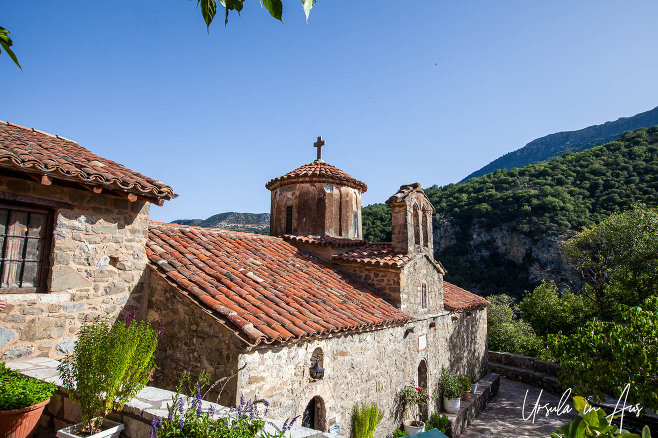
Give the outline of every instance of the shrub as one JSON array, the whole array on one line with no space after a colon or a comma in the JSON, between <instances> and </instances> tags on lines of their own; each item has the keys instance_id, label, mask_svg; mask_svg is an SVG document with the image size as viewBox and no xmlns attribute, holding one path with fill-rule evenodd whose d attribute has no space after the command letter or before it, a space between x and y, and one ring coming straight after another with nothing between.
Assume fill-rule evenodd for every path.
<instances>
[{"instance_id":1,"label":"shrub","mask_svg":"<svg viewBox=\"0 0 658 438\"><path fill-rule=\"evenodd\" d=\"M582 296L575 294L568 289L559 290L553 282L544 282L525 296L518 305L523 315L523 320L527 321L538 335L543 336L560 331L565 334L571 334L593 315L593 308L586 303Z\"/></svg>"},{"instance_id":2,"label":"shrub","mask_svg":"<svg viewBox=\"0 0 658 438\"><path fill-rule=\"evenodd\" d=\"M158 331L152 329L149 321L118 321L112 326L108 318L96 318L91 322L85 321L78 334L78 339L73 353L66 356L58 367L63 384L71 400L80 404L81 418L84 425L82 430L92 434L99 430L103 418L113 410L121 410L126 402L132 399L148 382L155 368L154 355L158 339Z\"/></svg>"},{"instance_id":3,"label":"shrub","mask_svg":"<svg viewBox=\"0 0 658 438\"><path fill-rule=\"evenodd\" d=\"M504 294L502 295L488 296L487 298L491 303L487 310L488 336L488 346L490 350L524 355L548 359L542 339L538 337L530 325L526 322L517 318L516 314L518 310L513 298Z\"/></svg>"},{"instance_id":4,"label":"shrub","mask_svg":"<svg viewBox=\"0 0 658 438\"><path fill-rule=\"evenodd\" d=\"M406 437L408 436L406 432L402 430L398 429L396 429L393 433L393 438L399 438Z\"/></svg>"},{"instance_id":5,"label":"shrub","mask_svg":"<svg viewBox=\"0 0 658 438\"><path fill-rule=\"evenodd\" d=\"M428 431L433 429L437 429L443 433L447 432L450 426L450 423L447 416L435 411L432 414L429 421L426 423L425 430Z\"/></svg>"},{"instance_id":6,"label":"shrub","mask_svg":"<svg viewBox=\"0 0 658 438\"><path fill-rule=\"evenodd\" d=\"M458 377L458 379L463 391L470 391L471 389L471 382L468 376L464 375Z\"/></svg>"},{"instance_id":7,"label":"shrub","mask_svg":"<svg viewBox=\"0 0 658 438\"><path fill-rule=\"evenodd\" d=\"M439 380L439 388L442 396L447 399L452 399L461 398L463 391L462 386L457 375L457 374L451 372L445 367L443 367L441 373Z\"/></svg>"},{"instance_id":8,"label":"shrub","mask_svg":"<svg viewBox=\"0 0 658 438\"><path fill-rule=\"evenodd\" d=\"M180 379L176 394L172 396L172 403L168 405L168 414L167 418L152 420L151 438L283 438L285 433L291 428L296 419L286 420L282 429L273 434L265 431L265 422L262 417L267 414L269 403L265 400L255 398L246 402L242 397L239 406L231 409L230 416L214 419L215 412L212 404L204 412L202 391L206 389L210 380L210 375L203 370L195 382L192 381L188 372L184 372Z\"/></svg>"},{"instance_id":9,"label":"shrub","mask_svg":"<svg viewBox=\"0 0 658 438\"><path fill-rule=\"evenodd\" d=\"M19 409L35 405L44 401L51 397L56 389L56 385L21 375L17 372L7 368L3 362L0 362L0 411Z\"/></svg>"},{"instance_id":10,"label":"shrub","mask_svg":"<svg viewBox=\"0 0 658 438\"><path fill-rule=\"evenodd\" d=\"M383 419L384 411L379 409L376 403L372 403L369 405L364 402L355 405L352 424L353 426L353 438L373 438L376 429Z\"/></svg>"}]
</instances>

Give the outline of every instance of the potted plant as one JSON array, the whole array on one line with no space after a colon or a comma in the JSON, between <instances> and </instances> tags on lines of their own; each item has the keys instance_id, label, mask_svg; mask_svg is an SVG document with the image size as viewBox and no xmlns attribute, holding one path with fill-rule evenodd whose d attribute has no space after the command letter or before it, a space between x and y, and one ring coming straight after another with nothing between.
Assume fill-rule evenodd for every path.
<instances>
[{"instance_id":1,"label":"potted plant","mask_svg":"<svg viewBox=\"0 0 658 438\"><path fill-rule=\"evenodd\" d=\"M119 411L127 401L131 400L148 382L155 368L154 355L159 335L158 331L152 329L150 321L134 321L132 315L127 322L117 320L113 325L108 318L96 318L90 323L85 320L78 336L73 353L67 355L58 368L63 384L71 400L80 404L81 423L57 431L58 438L69 438L83 436L90 438L117 438L125 426L103 418L112 411Z\"/></svg>"},{"instance_id":2,"label":"potted plant","mask_svg":"<svg viewBox=\"0 0 658 438\"><path fill-rule=\"evenodd\" d=\"M440 390L443 397L444 410L449 413L458 413L460 406L460 398L463 392L463 388L456 374L450 372L447 368L443 367L439 381Z\"/></svg>"},{"instance_id":3,"label":"potted plant","mask_svg":"<svg viewBox=\"0 0 658 438\"><path fill-rule=\"evenodd\" d=\"M409 386L404 388L401 395L401 399L404 404L405 409L411 406L416 406L419 408L426 405L431 401L435 401L439 394L435 391L428 393L427 389L418 387L413 387ZM412 436L424 431L425 423L419 420L406 420L404 423L404 429L408 436Z\"/></svg>"},{"instance_id":4,"label":"potted plant","mask_svg":"<svg viewBox=\"0 0 658 438\"><path fill-rule=\"evenodd\" d=\"M464 375L460 376L459 377L459 381L462 387L463 392L461 396L461 400L466 401L470 398L471 390L471 382L468 376Z\"/></svg>"},{"instance_id":5,"label":"potted plant","mask_svg":"<svg viewBox=\"0 0 658 438\"><path fill-rule=\"evenodd\" d=\"M8 438L25 438L32 434L45 407L56 389L56 385L22 375L6 367L4 363L0 361L0 436Z\"/></svg>"}]
</instances>

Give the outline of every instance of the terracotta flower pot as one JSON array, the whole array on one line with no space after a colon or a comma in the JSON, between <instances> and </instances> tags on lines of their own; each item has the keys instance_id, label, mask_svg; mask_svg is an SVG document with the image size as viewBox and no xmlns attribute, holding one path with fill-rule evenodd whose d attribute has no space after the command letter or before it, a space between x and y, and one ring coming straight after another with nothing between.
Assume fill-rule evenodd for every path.
<instances>
[{"instance_id":1,"label":"terracotta flower pot","mask_svg":"<svg viewBox=\"0 0 658 438\"><path fill-rule=\"evenodd\" d=\"M40 417L45 407L50 402L50 397L48 399L38 404L24 408L5 411L0 411L0 436L8 438L26 438L31 436L34 432Z\"/></svg>"},{"instance_id":2,"label":"terracotta flower pot","mask_svg":"<svg viewBox=\"0 0 658 438\"><path fill-rule=\"evenodd\" d=\"M466 401L469 400L471 393L471 392L469 389L468 391L464 391L461 398L462 401Z\"/></svg>"}]
</instances>

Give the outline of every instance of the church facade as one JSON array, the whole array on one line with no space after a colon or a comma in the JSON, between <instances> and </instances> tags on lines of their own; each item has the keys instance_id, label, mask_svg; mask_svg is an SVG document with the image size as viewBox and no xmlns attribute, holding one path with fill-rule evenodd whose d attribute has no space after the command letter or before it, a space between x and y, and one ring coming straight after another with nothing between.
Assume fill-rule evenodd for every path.
<instances>
[{"instance_id":1,"label":"church facade","mask_svg":"<svg viewBox=\"0 0 658 438\"><path fill-rule=\"evenodd\" d=\"M4 250L0 301L8 305L0 315L0 356L4 359L37 355L58 358L70 351L83 318L105 314L115 317L131 309L165 327L156 355L158 364L154 385L173 389L182 371L207 369L215 379L232 376L219 396L222 404L233 406L242 398L262 397L270 402L269 416L283 419L300 416L304 426L349 434L354 403L376 402L387 414L381 430L392 430L401 419L398 395L407 384L436 390L442 366L480 378L486 368L486 300L443 280L446 269L433 257L432 206L418 183L403 186L387 201L392 210L392 243L373 243L362 240L361 197L367 185L322 160L318 142L318 159L265 184L271 192L271 236L148 221L149 204L159 204L176 196L170 187L95 155L70 140L0 122L0 215L5 214L4 238L17 249ZM19 255L20 242L34 249Z\"/></svg>"}]
</instances>

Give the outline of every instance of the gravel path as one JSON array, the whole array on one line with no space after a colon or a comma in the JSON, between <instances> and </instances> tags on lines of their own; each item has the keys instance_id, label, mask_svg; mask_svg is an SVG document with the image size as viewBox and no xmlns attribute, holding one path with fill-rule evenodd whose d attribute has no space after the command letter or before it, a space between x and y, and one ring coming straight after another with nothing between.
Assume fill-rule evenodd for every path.
<instances>
[{"instance_id":1,"label":"gravel path","mask_svg":"<svg viewBox=\"0 0 658 438\"><path fill-rule=\"evenodd\" d=\"M533 423L532 418L524 421L523 414L526 418L530 416L540 393L539 389L517 382L501 378L500 387L498 394L469 426L460 438L473 438L492 437L505 438L548 437L558 427L574 419L574 410L568 414L564 413L558 416L553 411L546 417L546 410L541 410L537 414ZM557 408L560 397L543 391L538 405L543 406L548 403L549 407ZM527 399L524 412L522 410L527 390Z\"/></svg>"}]
</instances>

